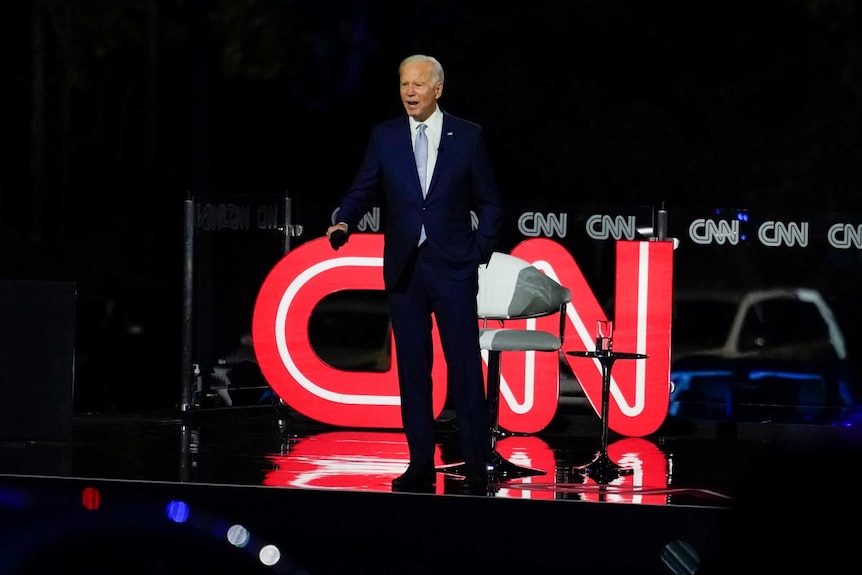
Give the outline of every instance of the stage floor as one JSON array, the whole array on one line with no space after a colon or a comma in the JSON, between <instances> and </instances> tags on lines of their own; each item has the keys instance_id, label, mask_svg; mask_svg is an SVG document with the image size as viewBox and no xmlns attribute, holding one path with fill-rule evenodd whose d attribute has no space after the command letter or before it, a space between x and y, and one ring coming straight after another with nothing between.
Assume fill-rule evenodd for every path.
<instances>
[{"instance_id":1,"label":"stage floor","mask_svg":"<svg viewBox=\"0 0 862 575\"><path fill-rule=\"evenodd\" d=\"M409 456L401 430L342 429L314 422L279 404L167 412L76 415L72 442L27 442L27 451L46 449L57 453L55 474L70 477L336 490L391 492L391 481L406 468ZM637 504L730 506L749 468L774 448L787 431L765 426L710 425L706 422L647 438L616 437L611 431L606 455L620 470L589 467L602 452L600 420L591 414L559 413L549 427L537 434L505 436L497 441L497 452L506 460L537 473L501 479L486 494L496 498L603 501ZM446 467L460 462L456 423L444 412L437 424L438 479L434 495L463 495L460 476ZM39 458L39 466L50 465L51 457ZM7 442L6 451L17 442ZM4 470L26 473L25 469Z\"/></svg>"},{"instance_id":2,"label":"stage floor","mask_svg":"<svg viewBox=\"0 0 862 575\"><path fill-rule=\"evenodd\" d=\"M780 566L803 563L808 556L793 555L807 548L822 566L823 554L814 554L818 542L831 547L842 532L824 510L837 509L843 515L858 504L829 490L830 480L848 477L862 445L857 429L826 426L753 423L675 422L644 438L609 436L607 452L601 449L601 423L583 404L562 402L553 423L535 435L502 437L497 444L499 454L509 462L539 471L532 475L501 480L485 494L464 494L459 476L440 471L435 489L423 494L392 493L391 482L407 465L406 445L401 431L342 429L316 423L278 403L179 411L75 415L69 441L19 438L0 442L0 508L5 529L27 517L54 517L59 512L70 512L75 533L80 532L78 514L93 510L93 492L98 494L95 507L110 510L131 500L160 509L179 500L203 508L215 526L242 523L264 533L292 558L273 572L320 574L351 573L506 573L578 571L577 566L603 573L715 573L740 564ZM438 422L438 465L458 463L457 428L445 412ZM42 553L37 546L29 558L6 554L3 573L39 573L56 553ZM584 468L602 454L625 470ZM129 572L181 572L182 560L163 560L158 569ZM106 531L121 531L146 511L134 510ZM60 531L42 545L65 540L68 535ZM24 525L41 533L42 523L29 519ZM210 571L238 573L219 562ZM94 573L93 565L66 549ZM482 564L475 570L462 556Z\"/></svg>"}]
</instances>

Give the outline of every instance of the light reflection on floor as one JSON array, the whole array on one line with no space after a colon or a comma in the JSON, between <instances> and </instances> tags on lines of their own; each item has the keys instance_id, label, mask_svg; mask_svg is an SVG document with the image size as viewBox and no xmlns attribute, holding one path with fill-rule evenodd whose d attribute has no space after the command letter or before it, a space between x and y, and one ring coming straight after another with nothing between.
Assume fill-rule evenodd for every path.
<instances>
[{"instance_id":1,"label":"light reflection on floor","mask_svg":"<svg viewBox=\"0 0 862 575\"><path fill-rule=\"evenodd\" d=\"M544 440L535 436L511 436L497 442L498 453L509 462L526 467L543 470L545 474L511 478L496 484L492 494L496 497L531 499L578 499L586 501L611 501L625 503L663 505L672 503L676 494L690 498L695 495L716 501L729 499L731 495L711 490L678 489L670 484L668 456L651 441L643 438L623 438L608 445L608 456L612 461L629 471L607 481L597 481L573 465L560 465L554 452ZM273 469L263 477L263 484L267 486L378 491L391 491L391 481L406 468L409 458L403 434L395 432L350 431L332 431L296 439L290 443L285 453L267 455L266 459ZM440 472L436 486L436 494L457 493L459 476ZM435 464L439 467L453 462L444 461L438 445Z\"/></svg>"},{"instance_id":2,"label":"light reflection on floor","mask_svg":"<svg viewBox=\"0 0 862 575\"><path fill-rule=\"evenodd\" d=\"M337 428L320 424L270 406L250 406L189 414L94 414L75 418L74 441L4 445L0 451L0 473L267 487L325 490L391 492L391 482L408 466L407 448L402 431ZM762 479L763 469L772 454L810 453L822 446L856 451L862 440L856 430L822 426L732 425L705 423L663 428L649 437L623 437L610 434L606 459L628 471L621 475L597 476L584 470L601 454L601 425L595 415L571 409L560 413L548 428L536 434L508 436L497 441L497 452L510 463L542 470L543 474L512 478L498 483L488 495L509 499L607 501L640 505L677 506L731 506L740 488ZM440 467L458 463L461 456L454 424L445 420L438 425L436 463ZM462 495L462 477L440 472L434 492L439 495Z\"/></svg>"}]
</instances>

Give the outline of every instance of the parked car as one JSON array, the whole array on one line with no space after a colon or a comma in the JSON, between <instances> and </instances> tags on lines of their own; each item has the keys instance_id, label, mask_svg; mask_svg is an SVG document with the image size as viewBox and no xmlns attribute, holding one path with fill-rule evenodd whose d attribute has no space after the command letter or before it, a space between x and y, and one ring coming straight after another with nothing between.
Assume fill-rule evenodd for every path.
<instances>
[{"instance_id":1,"label":"parked car","mask_svg":"<svg viewBox=\"0 0 862 575\"><path fill-rule=\"evenodd\" d=\"M686 292L675 294L672 331L671 386L669 418L768 422L841 424L859 419L861 397L858 387L856 369L849 359L843 333L830 307L819 291L810 288L788 287L735 292L727 291Z\"/></svg>"}]
</instances>

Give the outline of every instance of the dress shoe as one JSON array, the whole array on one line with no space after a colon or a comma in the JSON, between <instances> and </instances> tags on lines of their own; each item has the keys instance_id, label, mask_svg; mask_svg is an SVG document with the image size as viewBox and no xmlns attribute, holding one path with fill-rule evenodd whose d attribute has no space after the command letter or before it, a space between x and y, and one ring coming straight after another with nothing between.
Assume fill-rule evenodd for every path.
<instances>
[{"instance_id":1,"label":"dress shoe","mask_svg":"<svg viewBox=\"0 0 862 575\"><path fill-rule=\"evenodd\" d=\"M393 491L410 491L427 492L433 488L436 482L436 471L433 466L427 466L416 464L410 464L405 472L398 477L392 480L392 487Z\"/></svg>"},{"instance_id":2,"label":"dress shoe","mask_svg":"<svg viewBox=\"0 0 862 575\"><path fill-rule=\"evenodd\" d=\"M472 462L467 464L465 472L465 476L461 488L462 492L470 494L485 495L489 493L490 481L488 467L486 463L476 463Z\"/></svg>"}]
</instances>

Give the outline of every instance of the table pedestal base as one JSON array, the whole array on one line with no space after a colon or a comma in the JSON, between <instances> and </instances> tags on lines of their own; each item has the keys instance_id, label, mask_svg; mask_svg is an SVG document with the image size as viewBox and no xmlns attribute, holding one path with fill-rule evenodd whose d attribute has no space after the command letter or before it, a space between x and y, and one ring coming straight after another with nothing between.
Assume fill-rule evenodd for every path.
<instances>
[{"instance_id":1,"label":"table pedestal base","mask_svg":"<svg viewBox=\"0 0 862 575\"><path fill-rule=\"evenodd\" d=\"M574 469L581 472L588 477L597 483L602 484L608 483L618 478L618 477L632 474L634 470L630 468L622 467L611 460L605 451L599 451L593 461L588 464L581 466L576 466Z\"/></svg>"}]
</instances>

